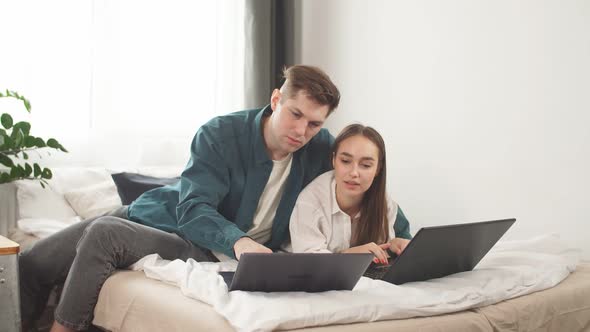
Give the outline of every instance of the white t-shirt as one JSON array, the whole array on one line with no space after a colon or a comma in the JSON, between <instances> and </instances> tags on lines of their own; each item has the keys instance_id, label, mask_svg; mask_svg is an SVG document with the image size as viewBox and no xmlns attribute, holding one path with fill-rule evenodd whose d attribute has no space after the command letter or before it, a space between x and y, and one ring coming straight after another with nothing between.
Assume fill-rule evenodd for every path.
<instances>
[{"instance_id":1,"label":"white t-shirt","mask_svg":"<svg viewBox=\"0 0 590 332\"><path fill-rule=\"evenodd\" d=\"M254 215L253 224L247 235L257 242L263 244L270 240L271 236L272 224L279 204L283 194L286 181L290 172L292 161L292 154L289 154L285 159L278 161L273 160L273 167L267 183L259 200L257 208Z\"/></svg>"},{"instance_id":2,"label":"white t-shirt","mask_svg":"<svg viewBox=\"0 0 590 332\"><path fill-rule=\"evenodd\" d=\"M291 246L284 246L285 250L296 252L340 252L351 247L352 225L352 218L341 210L336 200L334 171L329 171L319 176L313 181L301 192L291 215L290 226ZM389 238L395 238L394 225L397 215L398 205L387 195L389 231ZM360 217L360 213L354 217L355 223Z\"/></svg>"},{"instance_id":3,"label":"white t-shirt","mask_svg":"<svg viewBox=\"0 0 590 332\"><path fill-rule=\"evenodd\" d=\"M290 173L292 162L292 154L290 154L282 160L278 161L273 160L273 167L266 185L259 199L257 208L254 214L253 221L253 225L247 233L248 236L257 242L263 244L271 239L272 226L276 211L281 200L284 190L286 181ZM213 251L212 253L221 261L228 261L230 258L222 253Z\"/></svg>"}]
</instances>

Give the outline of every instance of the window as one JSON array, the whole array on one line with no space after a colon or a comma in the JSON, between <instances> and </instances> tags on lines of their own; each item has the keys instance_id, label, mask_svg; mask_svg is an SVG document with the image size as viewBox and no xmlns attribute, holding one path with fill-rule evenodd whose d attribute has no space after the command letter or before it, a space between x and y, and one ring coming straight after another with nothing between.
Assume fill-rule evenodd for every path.
<instances>
[{"instance_id":1,"label":"window","mask_svg":"<svg viewBox=\"0 0 590 332\"><path fill-rule=\"evenodd\" d=\"M72 152L62 160L82 164L167 164L187 161L190 142L198 127L213 116L239 110L243 104L243 4L239 1L204 1L58 0L49 2L39 1L13 2L3 4L0 14L0 30L6 32L0 55L0 88L17 90L31 100L34 108L30 117L33 134L46 137L56 137ZM15 111L10 114L26 117L25 111Z\"/></svg>"}]
</instances>

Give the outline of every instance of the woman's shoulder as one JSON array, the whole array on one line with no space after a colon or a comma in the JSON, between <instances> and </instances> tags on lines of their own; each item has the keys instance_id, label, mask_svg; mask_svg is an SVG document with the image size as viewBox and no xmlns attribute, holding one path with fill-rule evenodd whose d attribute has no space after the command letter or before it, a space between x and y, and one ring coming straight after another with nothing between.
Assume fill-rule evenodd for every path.
<instances>
[{"instance_id":1,"label":"woman's shoulder","mask_svg":"<svg viewBox=\"0 0 590 332\"><path fill-rule=\"evenodd\" d=\"M306 186L301 192L298 200L307 199L319 200L318 199L324 200L330 197L331 187L332 189L332 183L334 176L334 171L332 170L322 174L317 177Z\"/></svg>"}]
</instances>

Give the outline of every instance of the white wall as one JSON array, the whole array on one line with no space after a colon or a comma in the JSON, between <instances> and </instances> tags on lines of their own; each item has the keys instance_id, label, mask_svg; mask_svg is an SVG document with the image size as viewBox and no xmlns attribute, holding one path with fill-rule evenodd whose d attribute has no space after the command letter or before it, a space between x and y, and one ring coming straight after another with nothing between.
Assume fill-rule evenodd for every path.
<instances>
[{"instance_id":1,"label":"white wall","mask_svg":"<svg viewBox=\"0 0 590 332\"><path fill-rule=\"evenodd\" d=\"M469 0L446 1L304 0L297 3L298 40L300 46L296 62L319 65L335 79L343 95L341 105L327 124L334 135L345 125L357 121L376 127L383 135L387 144L389 189L409 217L415 232L420 226L516 217L517 221L505 238L520 239L555 231L575 247L583 248L585 258L590 260L590 171L590 2L582 0L473 1Z\"/></svg>"}]
</instances>

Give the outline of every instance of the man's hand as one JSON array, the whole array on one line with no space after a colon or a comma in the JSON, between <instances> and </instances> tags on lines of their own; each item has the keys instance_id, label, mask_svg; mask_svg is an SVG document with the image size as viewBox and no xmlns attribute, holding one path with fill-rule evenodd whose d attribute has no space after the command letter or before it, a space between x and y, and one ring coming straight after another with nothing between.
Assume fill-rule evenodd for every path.
<instances>
[{"instance_id":1,"label":"man's hand","mask_svg":"<svg viewBox=\"0 0 590 332\"><path fill-rule=\"evenodd\" d=\"M399 256L402 252L406 248L410 241L406 239L402 238L394 238L389 242L390 244L390 250L394 253Z\"/></svg>"},{"instance_id":2,"label":"man's hand","mask_svg":"<svg viewBox=\"0 0 590 332\"><path fill-rule=\"evenodd\" d=\"M373 242L367 244L350 248L341 252L344 253L373 253L376 257L372 260L376 263L388 264L388 255L386 251L391 245L391 243L387 243L378 245Z\"/></svg>"},{"instance_id":3,"label":"man's hand","mask_svg":"<svg viewBox=\"0 0 590 332\"><path fill-rule=\"evenodd\" d=\"M248 237L242 237L235 243L233 247L235 255L237 260L239 260L241 255L248 252L251 253L272 253L272 250L268 248L263 245L256 242Z\"/></svg>"}]
</instances>

